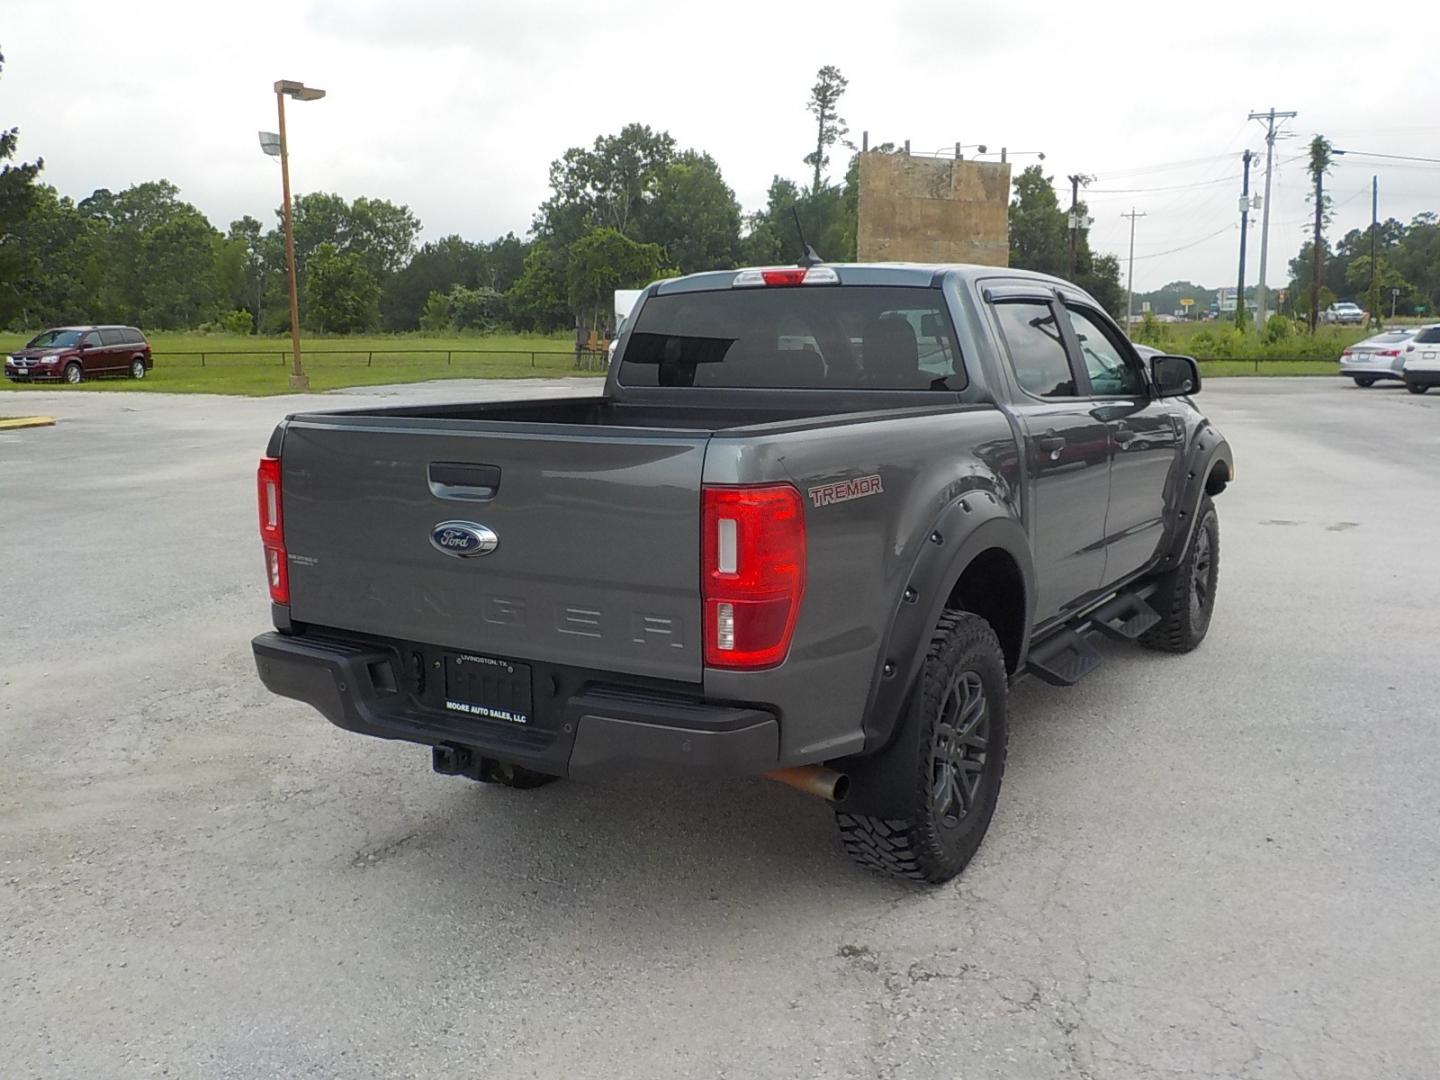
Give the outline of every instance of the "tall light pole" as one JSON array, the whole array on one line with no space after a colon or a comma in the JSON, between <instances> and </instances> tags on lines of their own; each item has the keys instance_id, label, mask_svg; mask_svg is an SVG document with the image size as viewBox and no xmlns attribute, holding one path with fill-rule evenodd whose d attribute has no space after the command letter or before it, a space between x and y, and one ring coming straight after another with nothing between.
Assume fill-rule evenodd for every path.
<instances>
[{"instance_id":1,"label":"tall light pole","mask_svg":"<svg viewBox=\"0 0 1440 1080\"><path fill-rule=\"evenodd\" d=\"M278 113L278 137L273 139L263 132L259 134L262 147L267 154L280 156L283 197L283 220L285 236L288 276L293 362L289 382L291 390L309 390L309 381L303 370L301 357L297 278L293 232L284 100L287 95L299 101L314 101L325 97L325 91L296 81L281 80L274 83Z\"/></svg>"}]
</instances>

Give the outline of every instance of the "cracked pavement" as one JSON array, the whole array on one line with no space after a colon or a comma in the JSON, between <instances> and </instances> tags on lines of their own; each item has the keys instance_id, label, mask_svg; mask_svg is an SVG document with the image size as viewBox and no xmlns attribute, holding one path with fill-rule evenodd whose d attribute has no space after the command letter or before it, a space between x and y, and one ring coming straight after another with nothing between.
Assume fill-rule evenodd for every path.
<instances>
[{"instance_id":1,"label":"cracked pavement","mask_svg":"<svg viewBox=\"0 0 1440 1080\"><path fill-rule=\"evenodd\" d=\"M1440 529L1440 398L1320 379L1212 380L1200 400L1235 446L1239 480L1219 501L1223 547L1218 613L1205 646L1181 658L1101 642L1107 663L1070 691L1026 682L1014 691L1009 766L995 823L974 864L951 886L930 890L883 880L846 863L823 804L763 780L690 784L676 777L510 791L430 774L424 749L355 737L258 686L247 640L269 624L254 523L253 468L273 422L296 401L47 391L25 402L60 419L57 427L0 434L0 951L0 1077L518 1077L1133 1078L1428 1078L1440 1075L1440 715L1435 693L1440 578L1429 574ZM599 390L595 383L429 384L333 395L336 405Z\"/></svg>"}]
</instances>

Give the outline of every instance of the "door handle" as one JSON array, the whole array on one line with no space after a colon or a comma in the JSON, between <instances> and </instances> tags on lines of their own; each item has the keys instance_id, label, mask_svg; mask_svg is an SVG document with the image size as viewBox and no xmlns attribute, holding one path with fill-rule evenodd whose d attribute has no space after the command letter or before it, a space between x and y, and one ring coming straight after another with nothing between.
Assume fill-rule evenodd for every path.
<instances>
[{"instance_id":1,"label":"door handle","mask_svg":"<svg viewBox=\"0 0 1440 1080\"><path fill-rule=\"evenodd\" d=\"M1111 433L1115 443L1122 448L1130 443L1135 439L1136 435L1134 431L1123 428L1117 428Z\"/></svg>"},{"instance_id":2,"label":"door handle","mask_svg":"<svg viewBox=\"0 0 1440 1080\"><path fill-rule=\"evenodd\" d=\"M1037 445L1040 450L1046 453L1054 453L1063 449L1066 445L1066 439L1062 436L1051 432L1037 439Z\"/></svg>"},{"instance_id":3,"label":"door handle","mask_svg":"<svg viewBox=\"0 0 1440 1080\"><path fill-rule=\"evenodd\" d=\"M480 501L487 501L494 498L499 489L501 472L499 467L491 465L463 463L431 462L428 468L428 479L431 492L438 498Z\"/></svg>"}]
</instances>

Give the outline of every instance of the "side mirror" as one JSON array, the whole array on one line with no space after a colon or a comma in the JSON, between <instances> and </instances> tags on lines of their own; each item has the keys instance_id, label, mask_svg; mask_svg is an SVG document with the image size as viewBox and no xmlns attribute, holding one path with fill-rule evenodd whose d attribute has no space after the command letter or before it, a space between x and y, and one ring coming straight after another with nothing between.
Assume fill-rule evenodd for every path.
<instances>
[{"instance_id":1,"label":"side mirror","mask_svg":"<svg viewBox=\"0 0 1440 1080\"><path fill-rule=\"evenodd\" d=\"M1158 355L1150 359L1151 380L1158 397L1166 397L1190 395L1199 392L1201 388L1201 378L1197 362L1191 357L1172 355Z\"/></svg>"}]
</instances>

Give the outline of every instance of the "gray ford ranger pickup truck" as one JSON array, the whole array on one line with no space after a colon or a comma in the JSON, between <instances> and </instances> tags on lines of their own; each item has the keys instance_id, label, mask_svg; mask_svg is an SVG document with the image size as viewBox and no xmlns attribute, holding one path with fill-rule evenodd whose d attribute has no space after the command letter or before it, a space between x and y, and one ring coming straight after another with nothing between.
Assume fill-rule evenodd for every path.
<instances>
[{"instance_id":1,"label":"gray ford ranger pickup truck","mask_svg":"<svg viewBox=\"0 0 1440 1080\"><path fill-rule=\"evenodd\" d=\"M1007 689L1021 674L1072 685L1099 664L1094 633L1184 653L1206 636L1216 595L1219 532L1212 500L1233 477L1229 445L1191 402L1201 378L1191 358L1140 355L1092 297L1060 279L995 267L821 264L696 274L650 285L636 306L600 396L296 413L276 427L258 471L260 526L275 629L252 642L260 677L272 692L309 703L345 730L430 745L435 770L519 788L640 768L770 776L831 800L845 847L860 863L898 876L943 882L965 867L989 827L1007 754Z\"/></svg>"}]
</instances>

